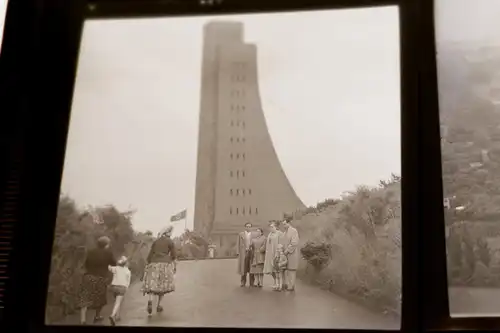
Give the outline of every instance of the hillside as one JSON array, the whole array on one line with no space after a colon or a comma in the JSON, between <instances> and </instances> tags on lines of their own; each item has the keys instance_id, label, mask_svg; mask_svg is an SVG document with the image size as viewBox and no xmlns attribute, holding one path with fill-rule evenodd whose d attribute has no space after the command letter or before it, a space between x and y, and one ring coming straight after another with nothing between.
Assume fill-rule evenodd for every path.
<instances>
[{"instance_id":1,"label":"hillside","mask_svg":"<svg viewBox=\"0 0 500 333\"><path fill-rule=\"evenodd\" d=\"M440 96L440 107L442 127L442 147L444 197L454 197L453 206L465 206L463 218L476 220L497 220L500 216L496 208L500 202L500 105L495 104L498 96L500 100L500 46L477 49L469 45L441 45L438 49L438 69Z\"/></svg>"},{"instance_id":2,"label":"hillside","mask_svg":"<svg viewBox=\"0 0 500 333\"><path fill-rule=\"evenodd\" d=\"M382 182L378 188L361 187L339 200L326 200L330 204L321 203L315 211L305 214L294 222L300 234L302 259L298 273L300 277L347 298L355 300L379 310L400 314L401 288L401 266L402 262L401 243L401 219L400 202L401 198L399 177L394 177L388 182Z\"/></svg>"}]
</instances>

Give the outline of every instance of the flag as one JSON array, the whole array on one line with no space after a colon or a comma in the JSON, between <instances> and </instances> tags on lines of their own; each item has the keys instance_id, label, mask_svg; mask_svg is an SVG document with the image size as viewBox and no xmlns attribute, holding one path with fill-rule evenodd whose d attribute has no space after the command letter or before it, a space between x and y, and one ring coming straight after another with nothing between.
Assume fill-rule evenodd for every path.
<instances>
[{"instance_id":1,"label":"flag","mask_svg":"<svg viewBox=\"0 0 500 333\"><path fill-rule=\"evenodd\" d=\"M171 222L175 222L186 218L187 212L186 208L185 210L182 211L175 215L171 216L170 220Z\"/></svg>"}]
</instances>

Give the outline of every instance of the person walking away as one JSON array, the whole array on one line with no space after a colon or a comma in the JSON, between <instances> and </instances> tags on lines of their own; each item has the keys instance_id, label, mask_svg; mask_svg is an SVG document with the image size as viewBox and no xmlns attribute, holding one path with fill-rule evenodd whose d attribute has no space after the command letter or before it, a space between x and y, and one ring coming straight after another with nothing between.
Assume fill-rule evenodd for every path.
<instances>
[{"instance_id":1,"label":"person walking away","mask_svg":"<svg viewBox=\"0 0 500 333\"><path fill-rule=\"evenodd\" d=\"M276 280L276 285L272 287L274 291L282 291L283 289L283 284L284 276L288 261L286 256L284 253L284 248L282 244L277 244L276 248L276 252L274 257L273 260L273 264L275 272Z\"/></svg>"},{"instance_id":2,"label":"person walking away","mask_svg":"<svg viewBox=\"0 0 500 333\"><path fill-rule=\"evenodd\" d=\"M285 231L284 234L284 253L287 257L287 267L285 271L285 277L284 282L285 286L284 289L290 291L295 291L296 272L298 268L299 260L300 259L299 254L298 246L299 242L299 238L298 231L291 225L289 220L284 220L282 224Z\"/></svg>"},{"instance_id":3,"label":"person walking away","mask_svg":"<svg viewBox=\"0 0 500 333\"><path fill-rule=\"evenodd\" d=\"M241 287L245 287L247 279L247 274L249 274L249 284L251 288L254 284L254 278L253 274L250 274L251 255L251 251L252 233L251 234L252 224L248 222L245 225L245 230L239 233L237 240L237 247L236 245L238 260L238 267L237 271L241 278Z\"/></svg>"},{"instance_id":4,"label":"person walking away","mask_svg":"<svg viewBox=\"0 0 500 333\"><path fill-rule=\"evenodd\" d=\"M266 241L266 246L263 273L272 276L274 281L273 285L273 289L277 286L276 271L274 267L274 260L276 253L277 245L283 241L283 233L279 230L276 222L270 222L269 229L270 231Z\"/></svg>"},{"instance_id":5,"label":"person walking away","mask_svg":"<svg viewBox=\"0 0 500 333\"><path fill-rule=\"evenodd\" d=\"M116 266L109 266L109 270L113 275L113 277L110 288L113 294L115 301L113 309L109 319L112 326L115 326L117 321L119 320L119 314L121 307L122 302L126 292L130 285L131 277L131 273L128 267L128 259L123 255L118 261Z\"/></svg>"},{"instance_id":6,"label":"person walking away","mask_svg":"<svg viewBox=\"0 0 500 333\"><path fill-rule=\"evenodd\" d=\"M176 255L176 251L174 243L171 236L174 227L170 225L162 230L158 239L154 241L147 258L147 264L143 280L143 293L148 295L147 311L150 316L153 310L153 296L157 296L157 304L156 311L160 314L163 310L161 303L165 294L175 291L175 274L177 270Z\"/></svg>"},{"instance_id":7,"label":"person walking away","mask_svg":"<svg viewBox=\"0 0 500 333\"><path fill-rule=\"evenodd\" d=\"M107 267L117 265L110 248L110 239L104 235L97 240L97 247L88 251L84 264L84 268L85 272L83 276L78 295L78 305L80 309L80 324L85 325L88 308L95 310L94 323L100 322L103 318L101 316L101 310L107 303L107 289L109 272Z\"/></svg>"},{"instance_id":8,"label":"person walking away","mask_svg":"<svg viewBox=\"0 0 500 333\"><path fill-rule=\"evenodd\" d=\"M263 286L263 270L265 257L266 245L266 238L264 235L263 229L257 227L257 235L252 240L251 250L252 256L252 262L250 270L250 273L254 275L257 281L257 287L262 288Z\"/></svg>"}]
</instances>

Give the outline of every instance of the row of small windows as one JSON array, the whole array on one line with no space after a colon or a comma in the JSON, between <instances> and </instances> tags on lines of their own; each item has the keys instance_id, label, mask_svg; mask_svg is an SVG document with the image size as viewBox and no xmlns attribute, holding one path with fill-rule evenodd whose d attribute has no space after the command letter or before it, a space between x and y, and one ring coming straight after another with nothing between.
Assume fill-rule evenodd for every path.
<instances>
[{"instance_id":1,"label":"row of small windows","mask_svg":"<svg viewBox=\"0 0 500 333\"><path fill-rule=\"evenodd\" d=\"M252 207L248 207L247 211L243 206L240 210L237 206L234 210L233 207L230 207L230 212L231 216L234 212L235 215L239 215L241 211L242 216L243 215L247 215L245 214L248 213L248 215L252 215L252 211L256 215L258 215L258 208L254 208L256 209L252 210Z\"/></svg>"},{"instance_id":2,"label":"row of small windows","mask_svg":"<svg viewBox=\"0 0 500 333\"><path fill-rule=\"evenodd\" d=\"M240 112L238 111L243 111L245 110L245 106L243 105L239 106L241 105L231 105L231 111L235 111Z\"/></svg>"},{"instance_id":3,"label":"row of small windows","mask_svg":"<svg viewBox=\"0 0 500 333\"><path fill-rule=\"evenodd\" d=\"M241 194L242 196L251 195L252 195L252 191L251 189L245 190L247 189L235 189L237 190L230 189L230 195L233 196L233 195L238 196Z\"/></svg>"},{"instance_id":4,"label":"row of small windows","mask_svg":"<svg viewBox=\"0 0 500 333\"><path fill-rule=\"evenodd\" d=\"M244 82L245 80L245 76L243 75L232 75L231 77L231 81L236 82Z\"/></svg>"},{"instance_id":5,"label":"row of small windows","mask_svg":"<svg viewBox=\"0 0 500 333\"><path fill-rule=\"evenodd\" d=\"M230 141L231 143L235 142L240 143L240 142L245 143L246 141L246 139L244 137L240 139L239 137L235 138L235 139L232 137L230 137Z\"/></svg>"},{"instance_id":6,"label":"row of small windows","mask_svg":"<svg viewBox=\"0 0 500 333\"><path fill-rule=\"evenodd\" d=\"M244 68L246 67L246 63L242 62L233 62L233 67L238 68Z\"/></svg>"},{"instance_id":7,"label":"row of small windows","mask_svg":"<svg viewBox=\"0 0 500 333\"><path fill-rule=\"evenodd\" d=\"M241 97L245 96L245 91L243 90L234 90L232 91L231 92L231 97Z\"/></svg>"},{"instance_id":8,"label":"row of small windows","mask_svg":"<svg viewBox=\"0 0 500 333\"><path fill-rule=\"evenodd\" d=\"M244 128L245 128L245 122L243 121L235 121L231 120L231 126L235 126L239 127L240 126Z\"/></svg>"},{"instance_id":9,"label":"row of small windows","mask_svg":"<svg viewBox=\"0 0 500 333\"><path fill-rule=\"evenodd\" d=\"M243 170L238 170L234 173L233 171L230 171L230 177L234 177L235 174L237 178L239 178L241 174L241 177L245 177L246 175L245 171Z\"/></svg>"},{"instance_id":10,"label":"row of small windows","mask_svg":"<svg viewBox=\"0 0 500 333\"><path fill-rule=\"evenodd\" d=\"M240 155L242 159L245 160L246 156L245 157L245 153L239 154L241 153L235 153L237 154L230 153L230 158L233 159L240 159Z\"/></svg>"}]
</instances>

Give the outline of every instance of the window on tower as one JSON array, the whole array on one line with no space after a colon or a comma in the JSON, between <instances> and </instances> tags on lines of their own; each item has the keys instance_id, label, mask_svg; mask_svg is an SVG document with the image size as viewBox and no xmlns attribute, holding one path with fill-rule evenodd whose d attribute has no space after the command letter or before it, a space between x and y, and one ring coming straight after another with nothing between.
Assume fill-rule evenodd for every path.
<instances>
[{"instance_id":1,"label":"window on tower","mask_svg":"<svg viewBox=\"0 0 500 333\"><path fill-rule=\"evenodd\" d=\"M239 144L240 140L238 137L236 140Z\"/></svg>"},{"instance_id":2,"label":"window on tower","mask_svg":"<svg viewBox=\"0 0 500 333\"><path fill-rule=\"evenodd\" d=\"M243 160L245 160L245 153L243 153L242 156Z\"/></svg>"},{"instance_id":3,"label":"window on tower","mask_svg":"<svg viewBox=\"0 0 500 333\"><path fill-rule=\"evenodd\" d=\"M252 214L251 205L249 208L249 215L251 215Z\"/></svg>"},{"instance_id":4,"label":"window on tower","mask_svg":"<svg viewBox=\"0 0 500 333\"><path fill-rule=\"evenodd\" d=\"M231 137L230 140L231 144L233 141L233 137Z\"/></svg>"},{"instance_id":5,"label":"window on tower","mask_svg":"<svg viewBox=\"0 0 500 333\"><path fill-rule=\"evenodd\" d=\"M230 194L232 197L233 193L233 189L230 189Z\"/></svg>"},{"instance_id":6,"label":"window on tower","mask_svg":"<svg viewBox=\"0 0 500 333\"><path fill-rule=\"evenodd\" d=\"M242 189L242 195L245 196L245 189Z\"/></svg>"},{"instance_id":7,"label":"window on tower","mask_svg":"<svg viewBox=\"0 0 500 333\"><path fill-rule=\"evenodd\" d=\"M232 120L230 124L232 126L234 126L234 122Z\"/></svg>"},{"instance_id":8,"label":"window on tower","mask_svg":"<svg viewBox=\"0 0 500 333\"><path fill-rule=\"evenodd\" d=\"M245 128L245 122L243 120L242 125L242 127ZM238 125L239 125L239 124L238 123Z\"/></svg>"},{"instance_id":9,"label":"window on tower","mask_svg":"<svg viewBox=\"0 0 500 333\"><path fill-rule=\"evenodd\" d=\"M249 196L250 195L252 194L252 190L250 189L248 189Z\"/></svg>"},{"instance_id":10,"label":"window on tower","mask_svg":"<svg viewBox=\"0 0 500 333\"><path fill-rule=\"evenodd\" d=\"M236 215L240 214L239 213L239 208L236 208Z\"/></svg>"},{"instance_id":11,"label":"window on tower","mask_svg":"<svg viewBox=\"0 0 500 333\"><path fill-rule=\"evenodd\" d=\"M239 189L237 189L236 192L236 196L240 195L239 194Z\"/></svg>"},{"instance_id":12,"label":"window on tower","mask_svg":"<svg viewBox=\"0 0 500 333\"><path fill-rule=\"evenodd\" d=\"M242 210L242 214L245 215L245 207L243 207Z\"/></svg>"},{"instance_id":13,"label":"window on tower","mask_svg":"<svg viewBox=\"0 0 500 333\"><path fill-rule=\"evenodd\" d=\"M245 177L245 171L243 169L242 173L242 177Z\"/></svg>"},{"instance_id":14,"label":"window on tower","mask_svg":"<svg viewBox=\"0 0 500 333\"><path fill-rule=\"evenodd\" d=\"M236 156L236 159L239 159L240 155L239 152Z\"/></svg>"},{"instance_id":15,"label":"window on tower","mask_svg":"<svg viewBox=\"0 0 500 333\"><path fill-rule=\"evenodd\" d=\"M231 206L229 211L231 216L232 214L232 207Z\"/></svg>"},{"instance_id":16,"label":"window on tower","mask_svg":"<svg viewBox=\"0 0 500 333\"><path fill-rule=\"evenodd\" d=\"M230 157L232 160L233 158L233 154L231 152Z\"/></svg>"},{"instance_id":17,"label":"window on tower","mask_svg":"<svg viewBox=\"0 0 500 333\"><path fill-rule=\"evenodd\" d=\"M237 178L239 178L240 173L238 169L236 173Z\"/></svg>"},{"instance_id":18,"label":"window on tower","mask_svg":"<svg viewBox=\"0 0 500 333\"><path fill-rule=\"evenodd\" d=\"M245 142L246 140L244 136L242 139L242 142Z\"/></svg>"},{"instance_id":19,"label":"window on tower","mask_svg":"<svg viewBox=\"0 0 500 333\"><path fill-rule=\"evenodd\" d=\"M233 177L233 171L230 171L230 177Z\"/></svg>"},{"instance_id":20,"label":"window on tower","mask_svg":"<svg viewBox=\"0 0 500 333\"><path fill-rule=\"evenodd\" d=\"M245 110L245 106L243 104L242 106L242 110Z\"/></svg>"},{"instance_id":21,"label":"window on tower","mask_svg":"<svg viewBox=\"0 0 500 333\"><path fill-rule=\"evenodd\" d=\"M258 213L258 208L256 206L255 211L256 216Z\"/></svg>"}]
</instances>

